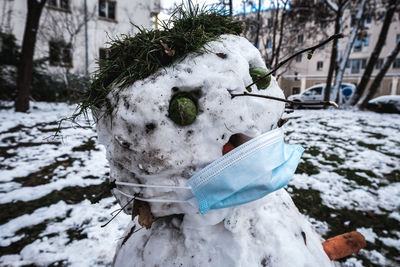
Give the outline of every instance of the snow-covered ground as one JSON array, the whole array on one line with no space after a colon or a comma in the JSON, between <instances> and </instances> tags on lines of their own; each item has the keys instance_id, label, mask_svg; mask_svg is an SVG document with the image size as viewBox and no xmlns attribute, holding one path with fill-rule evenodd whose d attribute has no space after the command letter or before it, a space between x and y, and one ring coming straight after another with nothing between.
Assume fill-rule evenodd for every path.
<instances>
[{"instance_id":1,"label":"snow-covered ground","mask_svg":"<svg viewBox=\"0 0 400 267\"><path fill-rule=\"evenodd\" d=\"M10 109L0 109L0 266L105 266L111 264L117 242L122 238L130 217L122 213L106 227L101 227L119 207L109 194L100 196L101 200L96 205L89 202L107 190L108 165L103 147L97 144L94 127L77 128L67 122L62 125L61 138L49 138L58 127L57 120L72 114L75 107L64 104L34 103L29 114L16 114ZM358 255L341 260L343 266L395 266L400 264L400 116L396 115L340 110L300 110L284 116L290 120L284 126L288 143L301 143L306 149L296 175L287 188L300 210L307 216L318 232L326 238L345 232L359 230L368 240L367 246ZM0 103L7 106L12 103Z\"/></svg>"}]
</instances>

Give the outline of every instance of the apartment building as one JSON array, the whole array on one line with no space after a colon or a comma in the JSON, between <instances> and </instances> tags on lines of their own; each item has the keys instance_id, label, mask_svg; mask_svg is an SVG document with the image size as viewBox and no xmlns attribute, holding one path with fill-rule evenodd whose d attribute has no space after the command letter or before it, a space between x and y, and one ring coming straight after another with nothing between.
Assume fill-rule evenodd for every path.
<instances>
[{"instance_id":1,"label":"apartment building","mask_svg":"<svg viewBox=\"0 0 400 267\"><path fill-rule=\"evenodd\" d=\"M122 34L131 34L138 30L132 24L147 28L154 27L157 15L160 11L160 0L150 0L146 1L134 0L47 0L41 16L35 51L35 59L48 58L49 71L53 72L81 74L92 73L97 67L96 60L107 55L107 41ZM0 32L7 34L13 34L21 46L24 31L27 11L27 0L0 0Z\"/></svg>"},{"instance_id":2,"label":"apartment building","mask_svg":"<svg viewBox=\"0 0 400 267\"><path fill-rule=\"evenodd\" d=\"M295 58L284 68L286 70L279 76L279 84L284 91L286 96L302 92L307 88L319 83L325 83L329 68L332 42L315 51L311 59L307 60L307 54L300 55ZM383 18L375 19L371 16L367 15L363 23L365 28L363 36L356 39L350 54L346 67L344 77L342 82L357 84L361 78L369 57L375 47L383 22ZM296 51L316 44L325 39L333 33L333 25L329 26L322 24L315 27L316 25L305 24L304 27L299 27L295 29L284 29L284 38L280 57L281 59L292 54ZM400 17L397 13L392 20L387 37L386 42L381 52L377 63L372 74L371 82L381 68L385 59L400 40ZM263 27L260 33L258 47L266 59L272 54L273 32L267 28L272 27L274 10L266 10L261 13ZM377 95L400 94L400 55L391 66L381 84ZM355 22L353 13L346 9L343 18L343 33L345 37L339 41L340 53L343 55L349 36ZM254 40L254 28L251 34L247 34L250 40ZM247 17L256 18L256 14L247 14ZM278 42L279 35L274 42Z\"/></svg>"}]
</instances>

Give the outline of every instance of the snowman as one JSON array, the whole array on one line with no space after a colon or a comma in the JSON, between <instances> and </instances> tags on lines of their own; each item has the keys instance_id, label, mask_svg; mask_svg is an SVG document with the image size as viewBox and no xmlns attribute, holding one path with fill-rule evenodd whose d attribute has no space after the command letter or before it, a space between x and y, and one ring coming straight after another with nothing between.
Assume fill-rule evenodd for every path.
<instances>
[{"instance_id":1,"label":"snowman","mask_svg":"<svg viewBox=\"0 0 400 267\"><path fill-rule=\"evenodd\" d=\"M284 187L292 178L303 151L301 146L284 144L284 131L277 125L286 108L283 102L247 96L232 98L232 94L248 91L262 95L285 98L274 77L264 77L251 87L247 86L268 72L259 52L250 42L226 29L216 31L207 20L219 19L219 25L237 23L227 16L198 10L189 16L196 28L215 36L205 42L201 51L190 51L182 56L174 58L179 52L181 40L174 41L163 36L162 30L156 34L159 45L158 53L164 58L172 58L169 63L143 78L121 84L121 80L114 80L105 85L108 90L102 106L93 112L96 118L99 141L105 146L110 167L110 179L114 187L112 191L125 213L132 215L132 220L118 246L114 260L114 266L334 266L321 245L322 238L317 235L305 217L301 215ZM126 39L117 41L110 47L128 51L130 42ZM182 19L188 25L188 16L179 14L171 28L179 26ZM143 38L143 34L155 33L143 31L134 38Z\"/></svg>"}]
</instances>

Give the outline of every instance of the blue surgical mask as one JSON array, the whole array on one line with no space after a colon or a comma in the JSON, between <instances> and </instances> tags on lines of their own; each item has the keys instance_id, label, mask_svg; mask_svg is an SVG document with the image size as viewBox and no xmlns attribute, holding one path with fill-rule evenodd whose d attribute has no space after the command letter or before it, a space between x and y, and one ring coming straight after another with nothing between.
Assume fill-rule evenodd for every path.
<instances>
[{"instance_id":1,"label":"blue surgical mask","mask_svg":"<svg viewBox=\"0 0 400 267\"><path fill-rule=\"evenodd\" d=\"M138 187L147 187L183 190L190 190L194 197L184 200L150 199L136 197L136 199L151 202L187 202L198 208L201 213L204 214L213 209L220 209L244 204L261 198L270 193L279 189L288 184L296 169L304 149L298 145L291 145L285 144L283 139L284 135L282 129L278 128L252 139L236 148L220 158L216 160L192 176L187 182L187 186L170 186L137 184L121 182L116 182L117 185L124 185ZM133 197L117 189L114 190L128 197Z\"/></svg>"}]
</instances>

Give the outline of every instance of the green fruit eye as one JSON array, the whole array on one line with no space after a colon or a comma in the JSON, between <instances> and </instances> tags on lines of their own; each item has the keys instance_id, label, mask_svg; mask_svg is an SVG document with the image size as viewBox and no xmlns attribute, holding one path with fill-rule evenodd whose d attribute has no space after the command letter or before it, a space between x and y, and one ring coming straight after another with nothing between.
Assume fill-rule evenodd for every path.
<instances>
[{"instance_id":1,"label":"green fruit eye","mask_svg":"<svg viewBox=\"0 0 400 267\"><path fill-rule=\"evenodd\" d=\"M173 97L170 103L169 108L168 110L170 119L180 126L184 126L192 124L196 118L197 114L197 107L195 103L192 99L187 96L183 95L178 95L174 97Z\"/></svg>"},{"instance_id":2,"label":"green fruit eye","mask_svg":"<svg viewBox=\"0 0 400 267\"><path fill-rule=\"evenodd\" d=\"M253 80L253 81L257 80L262 77L268 74L269 73L267 69L262 68L258 67L253 67L255 68L250 68L250 74ZM271 79L271 75L268 75L268 76L262 79L256 83L258 89L261 90L265 89L270 85Z\"/></svg>"}]
</instances>

